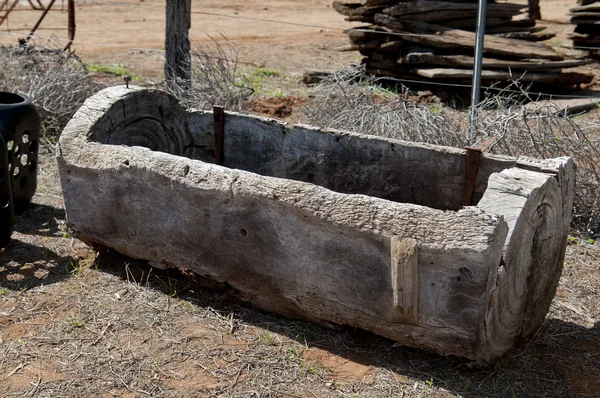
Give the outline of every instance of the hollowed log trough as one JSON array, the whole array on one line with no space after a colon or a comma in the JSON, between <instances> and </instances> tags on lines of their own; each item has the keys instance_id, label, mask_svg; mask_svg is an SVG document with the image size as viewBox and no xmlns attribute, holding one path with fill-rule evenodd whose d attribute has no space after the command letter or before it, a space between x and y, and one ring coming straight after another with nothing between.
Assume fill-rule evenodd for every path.
<instances>
[{"instance_id":1,"label":"hollowed log trough","mask_svg":"<svg viewBox=\"0 0 600 398\"><path fill-rule=\"evenodd\" d=\"M546 316L561 274L571 213L575 169L570 158L535 160L481 154L476 176L469 169L466 150L291 125L263 118L226 113L221 167L215 164L213 113L185 109L170 95L157 91L118 87L106 89L87 100L65 129L59 141L58 162L69 226L79 239L91 245L107 247L157 266L178 268L230 286L240 298L264 310L321 323L332 323L359 327L407 345L470 359L480 364L492 362L536 332ZM464 206L465 191L472 188L473 204Z\"/></svg>"}]
</instances>

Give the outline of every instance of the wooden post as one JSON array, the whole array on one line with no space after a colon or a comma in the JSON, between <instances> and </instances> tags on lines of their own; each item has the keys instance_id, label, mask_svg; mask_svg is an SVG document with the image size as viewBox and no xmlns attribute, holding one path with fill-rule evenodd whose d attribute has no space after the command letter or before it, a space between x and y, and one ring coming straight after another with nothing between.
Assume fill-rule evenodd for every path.
<instances>
[{"instance_id":1,"label":"wooden post","mask_svg":"<svg viewBox=\"0 0 600 398\"><path fill-rule=\"evenodd\" d=\"M539 20L542 18L539 4L539 0L528 0L528 14L529 18L535 20Z\"/></svg>"},{"instance_id":2,"label":"wooden post","mask_svg":"<svg viewBox=\"0 0 600 398\"><path fill-rule=\"evenodd\" d=\"M169 88L174 88L176 85L185 88L189 87L190 83L190 51L189 30L191 26L191 0L167 0L166 7L165 66L165 76Z\"/></svg>"}]
</instances>

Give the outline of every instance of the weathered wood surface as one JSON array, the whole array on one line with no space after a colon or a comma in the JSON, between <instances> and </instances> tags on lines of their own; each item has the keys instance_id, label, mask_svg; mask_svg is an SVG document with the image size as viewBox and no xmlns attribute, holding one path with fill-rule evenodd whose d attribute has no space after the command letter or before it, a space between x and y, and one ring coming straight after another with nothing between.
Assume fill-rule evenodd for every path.
<instances>
[{"instance_id":1,"label":"weathered wood surface","mask_svg":"<svg viewBox=\"0 0 600 398\"><path fill-rule=\"evenodd\" d=\"M576 25L573 33L567 36L573 40L573 45L580 47L592 47L588 49L585 49L590 57L597 58L600 51L595 47L600 47L600 2L579 2L582 6L570 8L571 23Z\"/></svg>"},{"instance_id":2,"label":"weathered wood surface","mask_svg":"<svg viewBox=\"0 0 600 398\"><path fill-rule=\"evenodd\" d=\"M364 22L370 24L346 31L352 44L336 49L340 51L357 51L364 56L362 63L368 66L366 72L414 80L414 70L404 67L412 62L405 60L410 46L420 45L434 53L438 52L445 56L472 57L474 52L477 6L476 2L454 2L438 0L413 0L398 2L384 2L365 7L360 1L336 2L335 8L352 20ZM513 61L517 70L547 72L541 79L533 81L535 88L545 92L561 89L575 89L581 84L589 82L589 77L584 73L571 71L560 74L566 66L538 63L530 69L523 63L539 61L561 61L565 55L558 53L545 42L556 35L537 25L534 18L514 19L515 15L522 13L526 7L520 4L490 2L487 7L486 32L483 51L486 58L497 59L492 69L515 69L510 65ZM449 66L461 69L472 69L472 65L465 65L462 59L442 58L433 61L429 66ZM584 37L579 40L573 35L576 45L592 45L596 41L591 37ZM585 18L579 22L593 22L594 12L580 11L588 14L574 15L574 18ZM576 33L590 33L592 25L578 24ZM493 71L488 71L489 82L506 83L506 79L495 80ZM419 81L440 80L436 78L416 75ZM398 54L398 63L394 64L389 53ZM535 7L530 4L530 13L536 14ZM451 63L443 64L444 59Z\"/></svg>"},{"instance_id":3,"label":"weathered wood surface","mask_svg":"<svg viewBox=\"0 0 600 398\"><path fill-rule=\"evenodd\" d=\"M444 1L416 0L415 1L403 2L397 4L392 7L384 9L383 13L396 17L407 17L424 22L445 21L454 19L469 18L477 17L478 3L452 3ZM487 17L492 18L501 18L512 17L520 14L524 6L516 4L504 3L500 4L492 3L487 5Z\"/></svg>"},{"instance_id":4,"label":"weathered wood surface","mask_svg":"<svg viewBox=\"0 0 600 398\"><path fill-rule=\"evenodd\" d=\"M495 34L495 36L508 38L513 39L524 40L532 42L536 42L548 40L556 36L555 33L546 32L542 33L520 32L509 32L507 33L503 33Z\"/></svg>"},{"instance_id":5,"label":"weathered wood surface","mask_svg":"<svg viewBox=\"0 0 600 398\"><path fill-rule=\"evenodd\" d=\"M184 88L190 84L191 73L189 29L191 28L191 0L167 0L166 5L165 71L164 71L166 80L168 85L173 88L177 86Z\"/></svg>"},{"instance_id":6,"label":"weathered wood surface","mask_svg":"<svg viewBox=\"0 0 600 398\"><path fill-rule=\"evenodd\" d=\"M564 252L563 230L568 224L572 194L572 161L530 161L484 155L477 186L489 177L490 183L479 205L446 212L416 204L399 203L361 194L345 194L309 183L288 179L301 169L318 176L329 174L332 168L319 166L336 152L345 152L345 162L352 162L363 153L347 148L368 148L363 161L378 166L382 157L372 148L386 148L388 155L399 153L405 158L403 168L411 170L422 166L418 160L408 161L405 155L417 151L431 160L430 169L444 168L446 159L464 151L310 128L289 126L264 119L226 114L225 168L196 159L211 160L209 152L202 149L211 140L211 113L187 113L166 93L116 87L104 90L86 101L65 129L59 140L58 161L68 221L72 231L85 242L109 247L132 257L186 270L232 287L239 297L263 309L318 322L332 322L366 329L408 345L469 358L483 364L503 355L515 341L528 336L545 315ZM515 309L522 308L527 318L516 323ZM512 278L514 273L532 275L524 280ZM282 174L288 178L276 178L255 173ZM504 263L507 278L497 273ZM337 148L328 153L313 148ZM251 173L238 165L254 167ZM288 167L290 159L301 161ZM369 171L375 177L381 169ZM462 200L462 188L455 193Z\"/></svg>"},{"instance_id":7,"label":"weathered wood surface","mask_svg":"<svg viewBox=\"0 0 600 398\"><path fill-rule=\"evenodd\" d=\"M596 12L600 13L600 2L597 2L583 6L579 6L573 7L569 9L569 15L578 14L576 13L585 12Z\"/></svg>"},{"instance_id":8,"label":"weathered wood surface","mask_svg":"<svg viewBox=\"0 0 600 398\"><path fill-rule=\"evenodd\" d=\"M503 216L510 228L502 264L490 284L490 299L487 303L485 322L485 348L493 356L531 337L541 325L556 291L562 269L572 207L575 172L572 160L566 160L549 167L547 162L543 167L543 172L520 169L508 169L490 177L488 188L478 205L481 209ZM535 169L536 162L527 162Z\"/></svg>"},{"instance_id":9,"label":"weathered wood surface","mask_svg":"<svg viewBox=\"0 0 600 398\"><path fill-rule=\"evenodd\" d=\"M535 26L535 22L528 20L508 20L505 18L486 18L486 33L496 33L522 31L528 31ZM475 31L476 27L476 19L472 18L462 19L444 20L442 25L451 28ZM538 29L546 29L542 27L538 27Z\"/></svg>"},{"instance_id":10,"label":"weathered wood surface","mask_svg":"<svg viewBox=\"0 0 600 398\"><path fill-rule=\"evenodd\" d=\"M334 10L343 15L350 16L374 16L374 14L383 10L383 7L365 7L349 5L339 2L333 2L332 6Z\"/></svg>"},{"instance_id":11,"label":"weathered wood surface","mask_svg":"<svg viewBox=\"0 0 600 398\"><path fill-rule=\"evenodd\" d=\"M581 98L565 98L550 100L541 100L533 102L527 105L526 110L529 112L537 112L538 114L551 115L564 115L566 114L573 115L588 111L597 107L600 106L600 93L589 90L586 90L573 95L581 95Z\"/></svg>"},{"instance_id":12,"label":"weathered wood surface","mask_svg":"<svg viewBox=\"0 0 600 398\"><path fill-rule=\"evenodd\" d=\"M442 48L464 48L473 50L473 44L475 41L475 33L461 30L453 29L442 26L413 21L404 20L400 20L384 14L375 14L375 20L378 25L387 27L398 32L403 31L408 33L399 33L398 35L404 40L416 43ZM564 59L548 46L537 43L531 43L526 41L490 36L486 36L484 44L484 54L489 55L495 55L510 56L520 58L536 58L552 60L560 60Z\"/></svg>"},{"instance_id":13,"label":"weathered wood surface","mask_svg":"<svg viewBox=\"0 0 600 398\"><path fill-rule=\"evenodd\" d=\"M549 84L553 83L566 84L575 84L588 83L593 80L593 76L579 73L563 72L551 73L547 72L525 73L509 73L501 71L482 70L482 80L492 81L491 80L499 81L510 79L515 80L519 80L523 82L532 82ZM465 69L437 68L429 68L427 69L411 69L412 72L421 76L434 79L453 79L468 80L472 79L473 71Z\"/></svg>"},{"instance_id":14,"label":"weathered wood surface","mask_svg":"<svg viewBox=\"0 0 600 398\"><path fill-rule=\"evenodd\" d=\"M311 183L339 192L350 194L362 194L403 203L417 203L438 209L457 210L462 207L462 196L456 192L462 192L464 184L464 149L444 148L432 152L432 146L389 139L346 133L334 134L307 126L290 126L241 115L228 114L225 133L226 139L225 150L226 166L268 176L284 178ZM213 139L212 118L210 114L193 114L188 122L195 141L202 146L210 146ZM198 150L193 157L210 162L214 155L209 151Z\"/></svg>"},{"instance_id":15,"label":"weathered wood surface","mask_svg":"<svg viewBox=\"0 0 600 398\"><path fill-rule=\"evenodd\" d=\"M590 60L545 61L519 61L503 60L488 58L483 58L482 63L483 67L489 69L502 69L523 70L553 70L576 67L586 65L594 61ZM402 55L398 62L402 64L420 64L470 68L474 65L474 58L469 56L461 55L437 55L431 52L412 52Z\"/></svg>"},{"instance_id":16,"label":"weathered wood surface","mask_svg":"<svg viewBox=\"0 0 600 398\"><path fill-rule=\"evenodd\" d=\"M393 304L398 313L398 318L401 322L414 325L418 325L418 304L419 292L418 288L419 284L418 263L418 243L415 239L407 238L393 237L391 241L391 275L393 294Z\"/></svg>"}]
</instances>

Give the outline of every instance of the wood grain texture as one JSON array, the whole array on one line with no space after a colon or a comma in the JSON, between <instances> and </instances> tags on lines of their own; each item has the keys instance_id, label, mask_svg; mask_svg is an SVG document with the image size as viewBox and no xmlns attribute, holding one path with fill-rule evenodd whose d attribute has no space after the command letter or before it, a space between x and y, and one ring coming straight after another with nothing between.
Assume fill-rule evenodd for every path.
<instances>
[{"instance_id":1,"label":"wood grain texture","mask_svg":"<svg viewBox=\"0 0 600 398\"><path fill-rule=\"evenodd\" d=\"M391 263L393 298L393 306L397 313L398 320L405 323L416 325L418 321L418 303L419 293L418 288L419 284L418 267L418 245L416 240L409 238L401 238L394 236L391 240Z\"/></svg>"},{"instance_id":2,"label":"wood grain texture","mask_svg":"<svg viewBox=\"0 0 600 398\"><path fill-rule=\"evenodd\" d=\"M536 71L528 73L513 73L503 71L483 70L481 74L482 81L505 81L511 79L526 82L568 84L575 84L588 83L593 80L593 75L589 75L575 72L560 72ZM421 69L411 69L411 72L421 76L433 79L454 80L471 80L473 75L473 71L468 69L442 68L423 68Z\"/></svg>"},{"instance_id":3,"label":"wood grain texture","mask_svg":"<svg viewBox=\"0 0 600 398\"><path fill-rule=\"evenodd\" d=\"M181 87L185 87L189 85L191 76L189 31L191 27L191 0L167 0L166 5L166 27L165 50L165 77L169 86L178 85Z\"/></svg>"},{"instance_id":4,"label":"wood grain texture","mask_svg":"<svg viewBox=\"0 0 600 398\"><path fill-rule=\"evenodd\" d=\"M399 37L407 41L442 48L463 48L472 50L475 39L475 33L407 19L398 19L385 14L375 14L375 21L378 25L387 27L397 32L409 32L407 33L398 33ZM484 55L498 55L515 57L522 59L535 58L553 60L560 60L564 59L548 46L538 43L531 43L526 41L492 36L486 36L484 44Z\"/></svg>"},{"instance_id":5,"label":"wood grain texture","mask_svg":"<svg viewBox=\"0 0 600 398\"><path fill-rule=\"evenodd\" d=\"M483 58L482 63L483 67L489 69L508 69L524 71L530 70L533 71L538 70L559 69L575 67L586 65L594 61L591 60L577 60L555 61L521 61L507 60L487 58ZM413 64L452 67L459 67L468 68L473 66L474 62L474 57L463 55L438 55L431 52L410 52L403 55L398 62L402 64Z\"/></svg>"},{"instance_id":6,"label":"wood grain texture","mask_svg":"<svg viewBox=\"0 0 600 398\"><path fill-rule=\"evenodd\" d=\"M536 168L535 162L527 161L519 166L525 168L512 168L491 176L487 190L477 207L503 216L509 227L509 234L504 251L503 262L499 265L497 274L490 280L486 314L481 334L482 355L493 357L526 340L541 326L556 290L561 273L571 213L574 178L574 167L571 159L564 159L553 168Z\"/></svg>"}]
</instances>

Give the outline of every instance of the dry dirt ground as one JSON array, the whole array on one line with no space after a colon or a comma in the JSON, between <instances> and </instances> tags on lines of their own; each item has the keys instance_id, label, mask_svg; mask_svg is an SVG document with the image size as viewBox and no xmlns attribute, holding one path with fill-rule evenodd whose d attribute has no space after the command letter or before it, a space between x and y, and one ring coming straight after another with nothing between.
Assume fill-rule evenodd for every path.
<instances>
[{"instance_id":1,"label":"dry dirt ground","mask_svg":"<svg viewBox=\"0 0 600 398\"><path fill-rule=\"evenodd\" d=\"M187 275L153 270L144 263L109 252L95 252L68 234L52 144L42 147L37 193L30 207L18 215L12 242L0 254L0 396L60 396L271 397L490 397L600 397L600 245L574 238L570 239L561 283L546 322L533 339L491 368L472 368L464 361L397 346L391 341L357 330L324 328L258 311L232 299L228 292L205 286ZM322 0L282 1L193 1L195 11L283 20L335 28L301 27L194 14L192 36L206 42L206 34L231 36L250 70L270 69L272 73L255 73L266 97L277 106L282 96L292 109L296 100L285 95L301 96L303 87L296 82L304 69L330 70L359 59L356 54L331 51L347 42L340 29L350 26ZM159 80L162 72L163 13L152 8L164 7L164 0L122 1L152 9L77 2L78 41L139 48L131 51L77 42L74 48L88 65L107 66L120 65L146 85ZM541 1L543 17L565 22L569 1ZM32 11L20 11L11 21L12 30L32 25L37 15ZM56 10L45 23L47 28L65 27L66 14ZM547 22L564 35L572 26ZM62 30L40 30L40 35L66 35ZM0 35L0 43L14 43L14 37Z\"/></svg>"}]
</instances>

